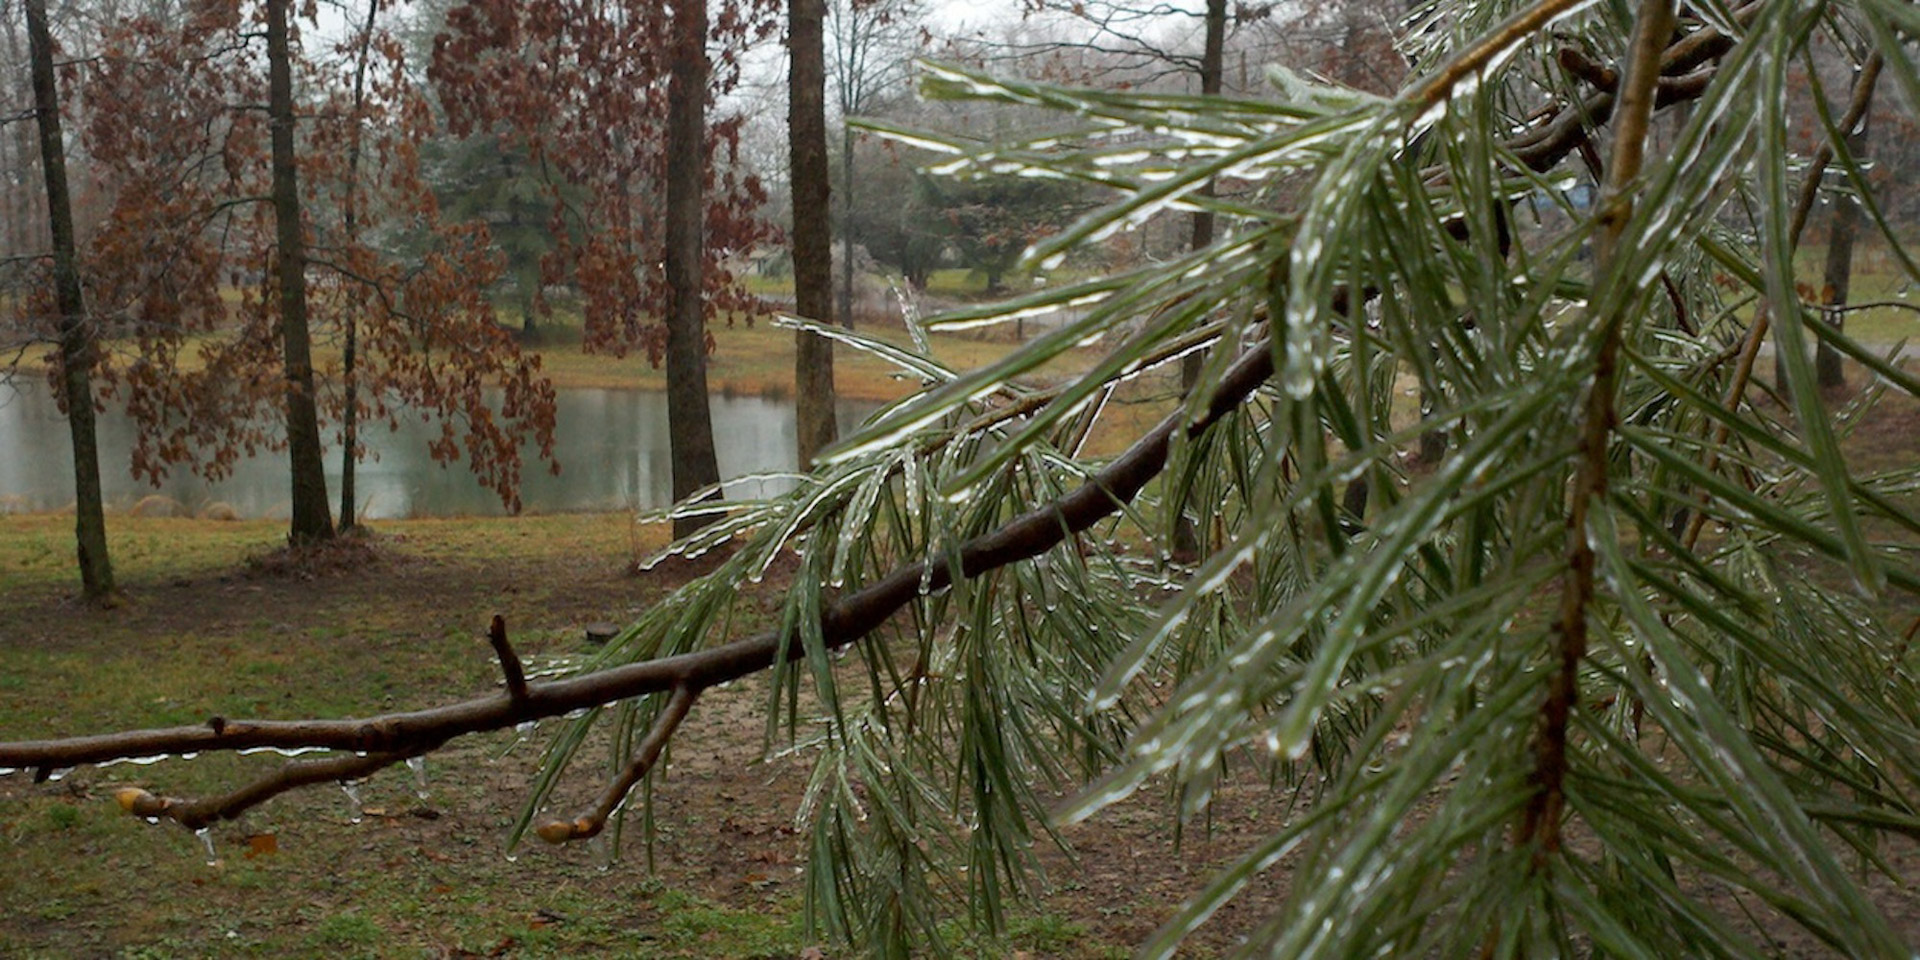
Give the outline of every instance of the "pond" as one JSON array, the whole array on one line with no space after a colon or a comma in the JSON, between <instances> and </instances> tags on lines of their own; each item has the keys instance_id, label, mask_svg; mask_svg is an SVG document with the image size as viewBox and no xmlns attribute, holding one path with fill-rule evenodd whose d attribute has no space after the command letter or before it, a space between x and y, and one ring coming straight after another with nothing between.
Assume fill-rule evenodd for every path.
<instances>
[{"instance_id":1,"label":"pond","mask_svg":"<svg viewBox=\"0 0 1920 960\"><path fill-rule=\"evenodd\" d=\"M598 511L658 508L671 502L671 484L665 394L615 389L566 389L558 393L556 451L563 472L555 476L525 452L522 507L529 512ZM391 433L383 423L361 433L369 452L355 473L362 515L369 519L504 514L498 497L478 484L461 461L444 466L431 459L426 445L438 430L412 417ZM141 512L227 513L222 504L241 517L285 517L288 510L288 478L284 452L268 452L239 462L230 478L212 485L178 468L158 488L132 479L128 468L135 427L125 414L111 409L99 421L102 482L109 509L126 510L152 496ZM0 513L63 509L73 502L71 451L66 421L37 379L0 385ZM777 492L791 482L735 479L754 474L793 470L797 453L792 402L714 395L711 400L719 465L730 497L757 497ZM875 405L842 402L837 410L843 435L874 410ZM336 446L328 446L328 488L337 512L340 465Z\"/></svg>"}]
</instances>

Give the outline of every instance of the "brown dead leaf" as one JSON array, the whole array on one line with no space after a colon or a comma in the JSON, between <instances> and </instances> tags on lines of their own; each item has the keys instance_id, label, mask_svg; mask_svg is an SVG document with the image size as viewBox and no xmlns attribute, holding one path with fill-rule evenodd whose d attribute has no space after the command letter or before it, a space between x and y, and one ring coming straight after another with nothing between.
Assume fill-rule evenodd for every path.
<instances>
[{"instance_id":1,"label":"brown dead leaf","mask_svg":"<svg viewBox=\"0 0 1920 960\"><path fill-rule=\"evenodd\" d=\"M273 833L253 834L247 837L248 849L244 856L249 859L261 856L272 855L278 853L277 835Z\"/></svg>"}]
</instances>

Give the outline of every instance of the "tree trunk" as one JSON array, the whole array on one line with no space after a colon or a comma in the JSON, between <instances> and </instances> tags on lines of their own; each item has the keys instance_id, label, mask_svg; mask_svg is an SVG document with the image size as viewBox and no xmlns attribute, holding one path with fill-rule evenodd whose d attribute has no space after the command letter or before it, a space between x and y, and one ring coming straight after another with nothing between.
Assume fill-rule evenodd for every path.
<instances>
[{"instance_id":1,"label":"tree trunk","mask_svg":"<svg viewBox=\"0 0 1920 960\"><path fill-rule=\"evenodd\" d=\"M830 194L826 144L824 34L825 0L789 0L790 74L789 140L793 214L792 255L794 265L796 312L802 317L823 322L830 321L832 305ZM796 331L796 424L799 468L809 470L815 457L837 437L832 341L816 334Z\"/></svg>"},{"instance_id":2,"label":"tree trunk","mask_svg":"<svg viewBox=\"0 0 1920 960\"><path fill-rule=\"evenodd\" d=\"M355 477L358 453L357 438L357 322L350 304L345 317L342 370L344 396L341 459L342 477L338 532L346 533L357 525ZM365 98L365 79L375 21L379 12L379 0L369 0L367 17L357 49L350 122L354 125L350 135L346 181L343 203L344 230L349 241L357 241L358 170L361 157L361 129Z\"/></svg>"},{"instance_id":3,"label":"tree trunk","mask_svg":"<svg viewBox=\"0 0 1920 960\"><path fill-rule=\"evenodd\" d=\"M1205 18L1205 37L1200 74L1201 94L1216 95L1223 90L1224 38L1227 15L1227 0L1208 0ZM1172 553L1180 562L1192 562L1200 556L1200 532L1182 508L1174 523ZM1202 210L1191 215L1190 249L1197 251L1211 245L1215 236L1215 214ZM1206 362L1206 353L1197 351L1183 358L1181 365L1181 382L1183 395L1192 392L1198 383ZM1203 196L1212 196L1216 187L1210 179L1198 192Z\"/></svg>"},{"instance_id":4,"label":"tree trunk","mask_svg":"<svg viewBox=\"0 0 1920 960\"><path fill-rule=\"evenodd\" d=\"M526 345L532 345L538 340L539 332L536 316L536 305L535 296L536 286L539 282L538 270L521 271L518 281L521 288L522 326L520 332L520 341Z\"/></svg>"},{"instance_id":5,"label":"tree trunk","mask_svg":"<svg viewBox=\"0 0 1920 960\"><path fill-rule=\"evenodd\" d=\"M1828 306L1842 307L1848 302L1854 246L1860 219L1859 206L1850 194L1841 193L1835 196L1829 242L1824 267L1824 295ZM1815 362L1818 385L1823 388L1845 387L1845 373L1841 355L1823 339L1816 344ZM1856 160L1861 159L1868 142L1868 119L1863 117L1859 126L1847 138L1848 150ZM1844 327L1843 313L1829 313L1829 321L1837 330Z\"/></svg>"},{"instance_id":6,"label":"tree trunk","mask_svg":"<svg viewBox=\"0 0 1920 960\"><path fill-rule=\"evenodd\" d=\"M95 349L78 270L77 250L64 157L64 143L45 0L26 0L34 100L53 249L55 290L62 371L62 387L72 445L76 500L77 557L85 596L96 603L111 603L115 588L106 538L98 460L94 404L90 381Z\"/></svg>"},{"instance_id":7,"label":"tree trunk","mask_svg":"<svg viewBox=\"0 0 1920 960\"><path fill-rule=\"evenodd\" d=\"M1200 72L1201 94L1217 96L1223 89L1224 55L1224 38L1227 15L1227 0L1207 0L1205 19L1205 40ZM1191 222L1190 249L1197 251L1211 244L1215 236L1215 216L1210 210L1192 213ZM1182 359L1182 391L1191 391L1198 381L1206 360L1205 353L1195 352ZM1210 179L1198 192L1202 197L1214 196L1215 184Z\"/></svg>"},{"instance_id":8,"label":"tree trunk","mask_svg":"<svg viewBox=\"0 0 1920 960\"><path fill-rule=\"evenodd\" d=\"M843 156L840 205L841 209L841 234L842 268L839 310L840 323L847 329L854 329L853 307L855 282L854 275L855 271L851 227L853 194L855 177L854 144L855 138L853 130L847 123L847 116L841 118L843 137Z\"/></svg>"},{"instance_id":9,"label":"tree trunk","mask_svg":"<svg viewBox=\"0 0 1920 960\"><path fill-rule=\"evenodd\" d=\"M269 67L269 114L271 134L272 194L277 236L276 262L286 396L286 424L291 476L291 512L289 542L298 545L328 540L334 535L327 498L318 420L307 310L304 244L294 142L295 120L292 90L288 0L266 0Z\"/></svg>"},{"instance_id":10,"label":"tree trunk","mask_svg":"<svg viewBox=\"0 0 1920 960\"><path fill-rule=\"evenodd\" d=\"M0 179L0 190L4 190L4 197L0 197L0 216L4 216L6 222L0 228L0 259L26 255L28 248L27 238L30 226L27 200L29 152L22 141L26 134L23 123L17 139L13 130L0 130L0 158L0 169L14 172L13 176ZM4 31L6 62L10 65L21 63L18 34L13 18L8 15L0 27ZM16 93L15 81L9 78L4 93L11 101ZM8 295L18 300L17 288L7 287ZM28 69L29 80L34 79L31 62Z\"/></svg>"},{"instance_id":11,"label":"tree trunk","mask_svg":"<svg viewBox=\"0 0 1920 960\"><path fill-rule=\"evenodd\" d=\"M668 97L665 267L669 290L668 334L666 356L673 497L678 502L719 481L706 382L706 351L702 294L704 177L708 153L705 132L705 106L708 66L706 54L707 12L705 0L677 0L673 9L673 32ZM714 521L717 517L676 518L673 535L683 537Z\"/></svg>"}]
</instances>

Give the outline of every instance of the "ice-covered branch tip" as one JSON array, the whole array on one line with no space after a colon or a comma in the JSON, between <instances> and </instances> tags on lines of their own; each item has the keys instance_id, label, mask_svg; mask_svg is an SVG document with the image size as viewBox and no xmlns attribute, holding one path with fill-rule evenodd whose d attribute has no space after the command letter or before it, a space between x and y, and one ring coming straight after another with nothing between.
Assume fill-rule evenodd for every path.
<instances>
[{"instance_id":1,"label":"ice-covered branch tip","mask_svg":"<svg viewBox=\"0 0 1920 960\"><path fill-rule=\"evenodd\" d=\"M536 829L537 835L547 842L555 844L590 838L599 834L608 820L621 806L632 789L655 764L675 730L688 713L699 694L694 688L682 686L675 688L626 768L607 788L593 810L570 821L555 820L544 823Z\"/></svg>"},{"instance_id":2,"label":"ice-covered branch tip","mask_svg":"<svg viewBox=\"0 0 1920 960\"><path fill-rule=\"evenodd\" d=\"M276 771L225 795L193 800L159 796L139 787L121 787L113 795L124 810L153 822L170 819L191 830L198 830L220 820L233 819L246 810L284 792L312 785L359 780L407 758L409 754L383 753L363 756L353 755L289 762ZM436 745L420 749L420 755L438 749Z\"/></svg>"}]
</instances>

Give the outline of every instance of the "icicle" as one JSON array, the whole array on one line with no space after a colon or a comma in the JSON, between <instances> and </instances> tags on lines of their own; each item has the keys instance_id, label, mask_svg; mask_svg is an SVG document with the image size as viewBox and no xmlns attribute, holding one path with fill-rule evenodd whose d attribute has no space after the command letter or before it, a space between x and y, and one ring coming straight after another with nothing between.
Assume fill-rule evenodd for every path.
<instances>
[{"instance_id":1,"label":"icicle","mask_svg":"<svg viewBox=\"0 0 1920 960\"><path fill-rule=\"evenodd\" d=\"M351 781L343 780L338 783L349 801L349 822L355 824L361 823L363 819L363 811L357 781Z\"/></svg>"},{"instance_id":2,"label":"icicle","mask_svg":"<svg viewBox=\"0 0 1920 960\"><path fill-rule=\"evenodd\" d=\"M427 800L430 796L426 760L422 755L408 758L406 762L413 775L415 796L421 800Z\"/></svg>"}]
</instances>

